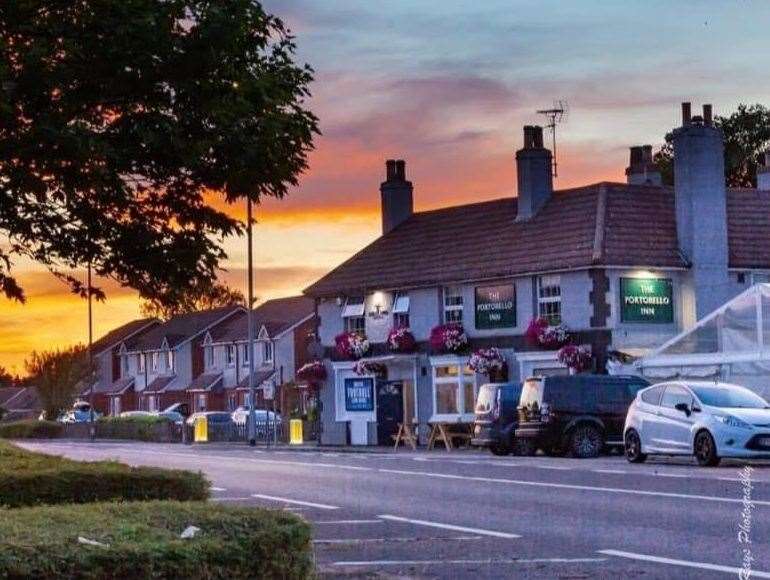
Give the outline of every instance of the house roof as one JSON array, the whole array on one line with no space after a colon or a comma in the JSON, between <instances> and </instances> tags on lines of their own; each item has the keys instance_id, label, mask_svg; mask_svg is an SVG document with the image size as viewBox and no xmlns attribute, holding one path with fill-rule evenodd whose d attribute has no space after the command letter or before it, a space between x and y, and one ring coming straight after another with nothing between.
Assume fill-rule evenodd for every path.
<instances>
[{"instance_id":1,"label":"house roof","mask_svg":"<svg viewBox=\"0 0 770 580\"><path fill-rule=\"evenodd\" d=\"M148 351L161 349L165 338L169 347L173 348L203 332L225 318L243 311L243 306L227 306L209 310L175 316L168 321L153 328L147 332L126 341L126 347L128 351Z\"/></svg>"},{"instance_id":2,"label":"house roof","mask_svg":"<svg viewBox=\"0 0 770 580\"><path fill-rule=\"evenodd\" d=\"M107 333L92 344L92 352L97 354L118 345L131 337L149 329L156 325L160 324L160 321L154 318L146 318L134 320Z\"/></svg>"},{"instance_id":3,"label":"house roof","mask_svg":"<svg viewBox=\"0 0 770 580\"><path fill-rule=\"evenodd\" d=\"M266 329L269 335L273 337L290 328L314 313L314 301L310 298L303 296L295 296L270 300L255 308L253 312L255 338L263 325ZM245 314L236 318L212 332L212 341L217 342L226 342L244 340L248 339L248 323L247 318Z\"/></svg>"},{"instance_id":4,"label":"house roof","mask_svg":"<svg viewBox=\"0 0 770 580\"><path fill-rule=\"evenodd\" d=\"M272 370L260 371L256 371L254 374L254 385L258 388L263 382L268 380L273 377L276 373L276 371L271 369ZM249 373L238 383L237 388L240 389L249 389Z\"/></svg>"},{"instance_id":5,"label":"house roof","mask_svg":"<svg viewBox=\"0 0 770 580\"><path fill-rule=\"evenodd\" d=\"M0 389L0 405L9 412L22 411L39 411L42 406L36 387L5 387Z\"/></svg>"},{"instance_id":6,"label":"house roof","mask_svg":"<svg viewBox=\"0 0 770 580\"><path fill-rule=\"evenodd\" d=\"M517 199L508 198L416 213L390 232L382 236L306 289L305 294L319 297L492 279L543 272L602 266L685 268L690 265L678 249L673 188L603 182L584 187L557 191L536 215L526 221L516 222ZM727 207L731 267L770 267L770 253L766 250L770 235L770 193L751 190L729 190Z\"/></svg>"},{"instance_id":7,"label":"house roof","mask_svg":"<svg viewBox=\"0 0 770 580\"><path fill-rule=\"evenodd\" d=\"M154 379L142 392L151 392L155 393L164 392L167 388L176 378L176 376L161 376Z\"/></svg>"},{"instance_id":8,"label":"house roof","mask_svg":"<svg viewBox=\"0 0 770 580\"><path fill-rule=\"evenodd\" d=\"M135 382L134 377L126 377L117 380L107 387L103 392L107 394L116 395L123 394L133 387Z\"/></svg>"},{"instance_id":9,"label":"house roof","mask_svg":"<svg viewBox=\"0 0 770 580\"><path fill-rule=\"evenodd\" d=\"M189 385L187 390L211 391L222 385L222 381L223 377L222 373L210 373L206 374L202 374L195 378Z\"/></svg>"}]
</instances>

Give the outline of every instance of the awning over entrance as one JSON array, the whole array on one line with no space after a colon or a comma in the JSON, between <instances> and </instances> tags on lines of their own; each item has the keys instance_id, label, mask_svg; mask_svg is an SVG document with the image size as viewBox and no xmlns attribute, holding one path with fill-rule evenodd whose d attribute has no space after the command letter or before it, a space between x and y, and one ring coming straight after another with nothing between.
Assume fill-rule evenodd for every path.
<instances>
[{"instance_id":1,"label":"awning over entrance","mask_svg":"<svg viewBox=\"0 0 770 580\"><path fill-rule=\"evenodd\" d=\"M200 375L193 380L188 387L188 391L204 391L208 392L221 388L223 376L222 373L210 373Z\"/></svg>"}]
</instances>

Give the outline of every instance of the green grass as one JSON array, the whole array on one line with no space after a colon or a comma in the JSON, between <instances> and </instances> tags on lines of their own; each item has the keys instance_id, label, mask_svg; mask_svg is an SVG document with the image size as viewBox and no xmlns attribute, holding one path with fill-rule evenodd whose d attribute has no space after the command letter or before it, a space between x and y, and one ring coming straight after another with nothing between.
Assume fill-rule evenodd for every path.
<instances>
[{"instance_id":1,"label":"green grass","mask_svg":"<svg viewBox=\"0 0 770 580\"><path fill-rule=\"evenodd\" d=\"M80 505L7 509L0 509L0 578L187 578L194 579L269 578L308 578L312 572L311 530L309 524L291 514L252 508L242 508L194 502L143 502L137 503ZM190 524L202 529L194 538L183 540L179 536ZM78 543L78 536L101 542L109 547L88 546Z\"/></svg>"},{"instance_id":2,"label":"green grass","mask_svg":"<svg viewBox=\"0 0 770 580\"><path fill-rule=\"evenodd\" d=\"M81 462L27 451L0 440L0 506L16 507L42 504L85 503L108 501L144 501L166 499L185 501L204 500L209 497L210 482L200 473L148 467L132 467L113 461Z\"/></svg>"}]
</instances>

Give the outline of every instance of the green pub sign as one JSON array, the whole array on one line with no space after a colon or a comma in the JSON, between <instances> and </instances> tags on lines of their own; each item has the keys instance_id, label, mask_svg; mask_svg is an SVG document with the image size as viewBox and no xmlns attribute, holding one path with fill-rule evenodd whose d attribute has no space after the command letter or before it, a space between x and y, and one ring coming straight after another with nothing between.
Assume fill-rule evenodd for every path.
<instances>
[{"instance_id":1,"label":"green pub sign","mask_svg":"<svg viewBox=\"0 0 770 580\"><path fill-rule=\"evenodd\" d=\"M671 279L627 278L620 278L621 298L621 322L664 323L673 323L673 285Z\"/></svg>"},{"instance_id":2,"label":"green pub sign","mask_svg":"<svg viewBox=\"0 0 770 580\"><path fill-rule=\"evenodd\" d=\"M516 299L515 288L513 284L478 287L475 290L475 325L477 329L487 329L512 328L516 326Z\"/></svg>"}]
</instances>

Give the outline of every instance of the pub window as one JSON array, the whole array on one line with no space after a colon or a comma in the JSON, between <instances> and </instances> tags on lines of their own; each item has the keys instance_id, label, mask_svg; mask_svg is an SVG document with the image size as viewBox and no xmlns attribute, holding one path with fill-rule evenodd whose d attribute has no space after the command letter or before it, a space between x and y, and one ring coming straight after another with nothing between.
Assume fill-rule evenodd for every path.
<instances>
[{"instance_id":1,"label":"pub window","mask_svg":"<svg viewBox=\"0 0 770 580\"><path fill-rule=\"evenodd\" d=\"M448 287L444 289L444 323L462 323L463 317L463 296L460 287Z\"/></svg>"},{"instance_id":2,"label":"pub window","mask_svg":"<svg viewBox=\"0 0 770 580\"><path fill-rule=\"evenodd\" d=\"M231 344L226 346L226 365L230 366L234 365L236 352L236 346Z\"/></svg>"},{"instance_id":3,"label":"pub window","mask_svg":"<svg viewBox=\"0 0 770 580\"><path fill-rule=\"evenodd\" d=\"M476 393L475 373L467 365L461 364L434 366L433 386L434 396L434 415L443 419L456 420L464 419L469 421L473 419Z\"/></svg>"},{"instance_id":4,"label":"pub window","mask_svg":"<svg viewBox=\"0 0 770 580\"><path fill-rule=\"evenodd\" d=\"M344 320L344 331L351 332L365 333L365 301L363 296L359 297L349 297L346 302L342 312L342 316Z\"/></svg>"},{"instance_id":5,"label":"pub window","mask_svg":"<svg viewBox=\"0 0 770 580\"><path fill-rule=\"evenodd\" d=\"M560 324L562 320L560 275L550 275L538 277L537 293L538 291L538 316L547 320L550 325L556 325Z\"/></svg>"},{"instance_id":6,"label":"pub window","mask_svg":"<svg viewBox=\"0 0 770 580\"><path fill-rule=\"evenodd\" d=\"M409 313L410 303L408 294L401 292L397 292L394 298L393 313L394 317L393 326L396 328L407 328L410 326Z\"/></svg>"}]
</instances>

